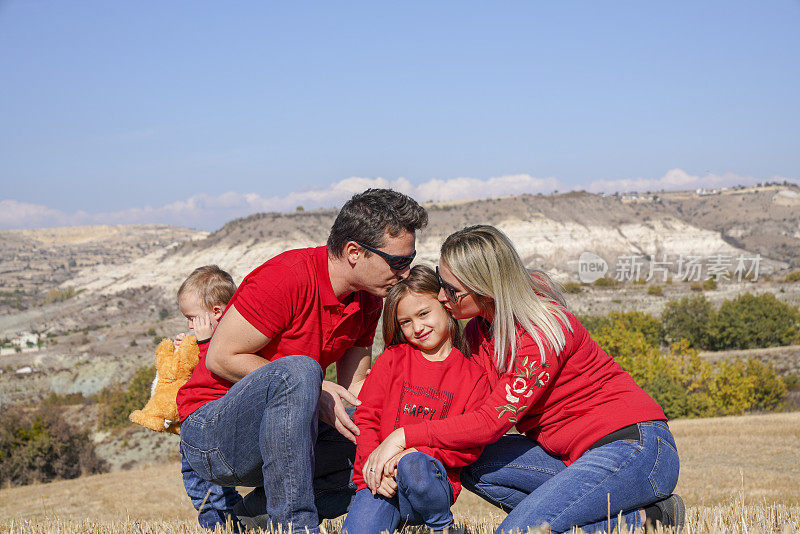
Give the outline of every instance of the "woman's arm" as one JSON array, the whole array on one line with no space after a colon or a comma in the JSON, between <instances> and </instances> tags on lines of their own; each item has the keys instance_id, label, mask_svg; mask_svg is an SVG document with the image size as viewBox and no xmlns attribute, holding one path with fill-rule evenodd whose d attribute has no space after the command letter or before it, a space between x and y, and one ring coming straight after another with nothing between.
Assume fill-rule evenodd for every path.
<instances>
[{"instance_id":1,"label":"woman's arm","mask_svg":"<svg viewBox=\"0 0 800 534\"><path fill-rule=\"evenodd\" d=\"M551 378L557 370L559 360L551 348L547 350L545 364L541 365L541 357L535 344L528 344L520 350L513 370L504 374L489 394L475 411L439 420L426 421L395 430L373 451L365 464L368 469L382 470L386 462L393 456L407 447L427 446L451 450L461 450L484 446L496 441L519 421L530 407L548 390ZM368 485L375 482L367 478Z\"/></svg>"}]
</instances>

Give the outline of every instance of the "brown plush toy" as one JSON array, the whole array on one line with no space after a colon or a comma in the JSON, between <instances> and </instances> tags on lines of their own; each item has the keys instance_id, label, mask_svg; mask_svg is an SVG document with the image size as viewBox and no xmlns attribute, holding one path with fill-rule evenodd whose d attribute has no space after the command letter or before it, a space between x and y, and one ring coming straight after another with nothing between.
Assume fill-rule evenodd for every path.
<instances>
[{"instance_id":1,"label":"brown plush toy","mask_svg":"<svg viewBox=\"0 0 800 534\"><path fill-rule=\"evenodd\" d=\"M130 421L160 433L166 431L176 434L180 434L180 424L176 400L177 392L189 379L199 360L199 350L195 335L185 337L176 350L172 340L165 338L158 346L156 350L156 378L153 383L151 397L142 410L136 410L129 415Z\"/></svg>"}]
</instances>

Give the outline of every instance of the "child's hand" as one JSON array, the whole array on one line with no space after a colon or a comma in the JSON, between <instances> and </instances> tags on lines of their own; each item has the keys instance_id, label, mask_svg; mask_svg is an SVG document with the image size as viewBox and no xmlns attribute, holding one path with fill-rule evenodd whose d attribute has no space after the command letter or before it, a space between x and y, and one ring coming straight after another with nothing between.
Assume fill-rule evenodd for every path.
<instances>
[{"instance_id":1,"label":"child's hand","mask_svg":"<svg viewBox=\"0 0 800 534\"><path fill-rule=\"evenodd\" d=\"M181 332L176 335L174 339L174 348L177 350L180 344L185 337L187 335L183 332Z\"/></svg>"},{"instance_id":2,"label":"child's hand","mask_svg":"<svg viewBox=\"0 0 800 534\"><path fill-rule=\"evenodd\" d=\"M383 476L381 480L380 484L377 490L377 493L385 497L389 498L393 497L396 493L397 487L397 483L394 477Z\"/></svg>"},{"instance_id":3,"label":"child's hand","mask_svg":"<svg viewBox=\"0 0 800 534\"><path fill-rule=\"evenodd\" d=\"M384 467L384 477L389 476L396 478L397 470L397 465L402 457L409 453L418 451L414 448L410 448L405 450L398 453L389 460L387 462Z\"/></svg>"},{"instance_id":4,"label":"child's hand","mask_svg":"<svg viewBox=\"0 0 800 534\"><path fill-rule=\"evenodd\" d=\"M197 316L192 319L192 327L198 341L210 339L212 335L211 317L209 313L207 312Z\"/></svg>"}]
</instances>

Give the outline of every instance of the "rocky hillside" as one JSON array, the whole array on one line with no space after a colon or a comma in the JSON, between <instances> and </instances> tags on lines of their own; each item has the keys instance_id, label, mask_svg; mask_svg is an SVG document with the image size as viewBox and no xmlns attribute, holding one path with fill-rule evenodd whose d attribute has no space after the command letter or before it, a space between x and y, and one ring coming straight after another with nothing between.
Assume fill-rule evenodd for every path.
<instances>
[{"instance_id":1,"label":"rocky hillside","mask_svg":"<svg viewBox=\"0 0 800 534\"><path fill-rule=\"evenodd\" d=\"M620 256L643 255L645 272L648 258L676 260L680 255L705 257L720 255L731 258L762 254L761 273L779 271L797 263L800 256L800 208L800 193L793 187L771 187L731 191L706 197L690 193L666 193L658 195L637 195L634 199L577 192L558 195L526 195L500 199L428 204L431 225L418 238L418 257L424 262L434 262L443 239L452 232L469 224L484 223L496 225L510 235L529 266L547 269L565 280L577 278L577 263L582 252L590 251L605 259L612 272ZM229 270L237 280L268 258L285 249L323 244L336 212L332 210L285 214L259 214L233 221L204 239L185 242L174 249L160 250L117 265L96 265L82 270L67 282L87 291L108 294L129 288L152 286L171 290L194 266L216 263Z\"/></svg>"}]
</instances>

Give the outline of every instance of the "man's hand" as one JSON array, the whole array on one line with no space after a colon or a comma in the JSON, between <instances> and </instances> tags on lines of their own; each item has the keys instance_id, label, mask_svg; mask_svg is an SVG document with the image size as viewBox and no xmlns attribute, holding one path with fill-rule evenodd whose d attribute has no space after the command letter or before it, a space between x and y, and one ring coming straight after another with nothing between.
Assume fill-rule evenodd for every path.
<instances>
[{"instance_id":1,"label":"man's hand","mask_svg":"<svg viewBox=\"0 0 800 534\"><path fill-rule=\"evenodd\" d=\"M342 401L343 399L356 407L361 403L356 396L349 392L345 387L330 381L322 381L322 390L319 401L319 416L321 420L333 427L353 443L356 443L356 436L360 434L360 430L350 418L346 411Z\"/></svg>"}]
</instances>

